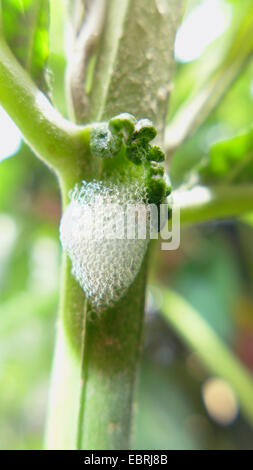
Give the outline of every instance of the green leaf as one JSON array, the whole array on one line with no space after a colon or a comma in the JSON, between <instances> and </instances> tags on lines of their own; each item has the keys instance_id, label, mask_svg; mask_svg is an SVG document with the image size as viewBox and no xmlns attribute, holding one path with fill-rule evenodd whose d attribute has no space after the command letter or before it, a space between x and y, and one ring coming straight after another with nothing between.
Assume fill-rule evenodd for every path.
<instances>
[{"instance_id":1,"label":"green leaf","mask_svg":"<svg viewBox=\"0 0 253 470\"><path fill-rule=\"evenodd\" d=\"M46 90L47 88L44 73L49 53L49 38L48 34L49 18L49 0L2 0L2 14L3 28L6 41L14 54L18 60L29 73L34 80L41 89Z\"/></svg>"},{"instance_id":2,"label":"green leaf","mask_svg":"<svg viewBox=\"0 0 253 470\"><path fill-rule=\"evenodd\" d=\"M215 143L210 149L208 161L201 173L204 180L206 182L243 183L252 182L253 176L253 125L248 130L241 134L230 139Z\"/></svg>"}]
</instances>

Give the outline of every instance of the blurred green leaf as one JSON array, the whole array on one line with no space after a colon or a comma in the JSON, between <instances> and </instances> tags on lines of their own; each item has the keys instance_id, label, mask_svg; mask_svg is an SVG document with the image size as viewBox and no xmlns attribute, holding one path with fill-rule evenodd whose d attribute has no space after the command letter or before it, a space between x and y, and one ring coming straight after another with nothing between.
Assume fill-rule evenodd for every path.
<instances>
[{"instance_id":1,"label":"blurred green leaf","mask_svg":"<svg viewBox=\"0 0 253 470\"><path fill-rule=\"evenodd\" d=\"M199 390L193 380L189 377L183 364L178 361L174 361L169 364L169 372L167 366L162 366L158 364L148 356L143 359L141 367L138 391L138 402L135 431L134 436L134 449L141 449L190 450L205 449L207 446L207 436L202 434L201 436L189 432L185 424L190 417L201 410L201 406L198 401Z\"/></svg>"},{"instance_id":2,"label":"blurred green leaf","mask_svg":"<svg viewBox=\"0 0 253 470\"><path fill-rule=\"evenodd\" d=\"M241 286L238 261L233 255L233 247L228 241L226 232L221 234L207 229L203 238L199 233L194 233L194 244L192 248L192 252L188 253L183 265L183 268L174 274L170 284L183 298L195 308L221 338L229 344L233 343L235 335L235 329L234 318L236 305Z\"/></svg>"},{"instance_id":3,"label":"blurred green leaf","mask_svg":"<svg viewBox=\"0 0 253 470\"><path fill-rule=\"evenodd\" d=\"M237 183L252 182L253 174L253 125L248 130L241 134L230 139L215 143L210 149L208 162L201 172L203 178L205 182L218 182Z\"/></svg>"},{"instance_id":4,"label":"blurred green leaf","mask_svg":"<svg viewBox=\"0 0 253 470\"><path fill-rule=\"evenodd\" d=\"M217 107L201 128L178 149L171 160L170 175L174 188L183 182L187 183L190 179L195 181L203 164L203 156L208 155L211 146L224 140L228 140L235 136L247 133L252 122L252 86L253 60L236 82L230 91L224 98L221 106ZM208 164L207 159L204 164ZM187 76L188 68L185 73Z\"/></svg>"},{"instance_id":5,"label":"blurred green leaf","mask_svg":"<svg viewBox=\"0 0 253 470\"><path fill-rule=\"evenodd\" d=\"M48 384L48 377L52 354L54 330L54 319L57 302L56 295L40 297L26 291L22 291L0 305L1 328L0 333L1 370L0 383L1 396L0 409L1 418L0 435L0 449L29 449L33 448L40 449L42 445L42 433L45 417L45 413Z\"/></svg>"},{"instance_id":6,"label":"blurred green leaf","mask_svg":"<svg viewBox=\"0 0 253 470\"><path fill-rule=\"evenodd\" d=\"M13 156L0 162L0 211L15 213L20 215L21 211L26 210L26 217L28 208L24 209L27 205L28 199L34 198L34 192L43 191L49 195L52 196L52 192L57 196L57 188L54 175L48 171L48 170L42 162L35 158L32 152L26 144L23 141L19 149Z\"/></svg>"},{"instance_id":7,"label":"blurred green leaf","mask_svg":"<svg viewBox=\"0 0 253 470\"><path fill-rule=\"evenodd\" d=\"M3 27L6 40L17 59L30 74L41 89L46 90L47 88L44 73L49 53L49 37L48 33L49 21L49 0L2 0L2 5Z\"/></svg>"},{"instance_id":8,"label":"blurred green leaf","mask_svg":"<svg viewBox=\"0 0 253 470\"><path fill-rule=\"evenodd\" d=\"M245 67L252 58L253 54L253 7L252 3L243 10L243 16L237 28L235 35L231 40L228 48L221 61L221 64L211 74L204 86L192 97L182 105L167 127L165 138L166 152L171 156L180 146L186 140L194 134L203 124L216 107L218 106L234 82L245 68Z\"/></svg>"}]
</instances>

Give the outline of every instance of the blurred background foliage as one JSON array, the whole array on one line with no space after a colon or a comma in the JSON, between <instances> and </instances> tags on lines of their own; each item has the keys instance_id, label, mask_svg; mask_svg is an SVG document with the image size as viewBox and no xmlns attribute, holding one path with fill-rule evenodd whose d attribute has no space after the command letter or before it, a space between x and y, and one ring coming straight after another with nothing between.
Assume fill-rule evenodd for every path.
<instances>
[{"instance_id":1,"label":"blurred background foliage","mask_svg":"<svg viewBox=\"0 0 253 470\"><path fill-rule=\"evenodd\" d=\"M234 384L221 377L218 365L222 359L216 349L211 350L215 365L211 370L203 359L209 345L204 341L199 352L191 348L182 331L160 315L163 294L159 286L173 288L196 310L196 315L210 326L213 332L241 362L242 368L250 374L253 370L253 270L252 217L239 221L227 221L183 229L180 249L174 252L163 252L158 245L150 264L150 284L146 308L146 336L138 389L137 418L134 437L134 447L138 449L253 449L253 418L242 411ZM41 448L57 314L60 256L58 233L60 203L56 179L33 155L21 138L19 132L0 108L0 371L0 449L37 449ZM174 154L171 165L172 177L175 186L195 173L200 164L202 181L221 181L227 177L234 181L252 181L253 174L252 159L253 62L250 62L221 103L193 136ZM181 105L204 84L210 74L222 62L234 34L250 7L252 0L190 0L185 19L177 35L175 51L176 65L172 98L167 120L174 116ZM51 4L50 45L47 79L51 89L51 98L60 111L66 115L64 92L65 47L68 32L64 31L65 1L53 0ZM198 334L198 321L189 326L187 334L190 339ZM247 162L240 163L242 153Z\"/></svg>"}]
</instances>

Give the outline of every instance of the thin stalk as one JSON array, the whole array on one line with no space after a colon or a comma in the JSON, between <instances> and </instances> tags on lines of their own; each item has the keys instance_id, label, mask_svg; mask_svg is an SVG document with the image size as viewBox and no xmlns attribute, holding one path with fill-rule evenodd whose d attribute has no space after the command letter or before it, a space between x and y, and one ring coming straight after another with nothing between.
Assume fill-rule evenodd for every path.
<instances>
[{"instance_id":1,"label":"thin stalk","mask_svg":"<svg viewBox=\"0 0 253 470\"><path fill-rule=\"evenodd\" d=\"M243 411L246 417L253 426L253 403L252 399L253 393L253 379L251 374L222 341L196 310L179 295L172 291L162 289L163 301L161 308L162 315L165 319L176 331L187 345L197 354L200 359L207 367L210 372L227 380L233 387L239 399Z\"/></svg>"},{"instance_id":2,"label":"thin stalk","mask_svg":"<svg viewBox=\"0 0 253 470\"><path fill-rule=\"evenodd\" d=\"M208 222L206 221L236 217L240 217L248 213L253 211L253 185L236 185L230 186L219 185L210 187L198 186L188 190L176 190L173 194L173 200L175 205L180 207L180 219L182 224L185 225Z\"/></svg>"},{"instance_id":3,"label":"thin stalk","mask_svg":"<svg viewBox=\"0 0 253 470\"><path fill-rule=\"evenodd\" d=\"M87 9L83 23L79 28L79 32L75 30L74 25L72 26L73 46L69 51L68 55L66 81L66 89L69 113L73 120L77 122L83 123L88 114L89 100L88 96L85 90L85 77L86 79L89 61L95 52L103 27L107 0L93 0Z\"/></svg>"}]
</instances>

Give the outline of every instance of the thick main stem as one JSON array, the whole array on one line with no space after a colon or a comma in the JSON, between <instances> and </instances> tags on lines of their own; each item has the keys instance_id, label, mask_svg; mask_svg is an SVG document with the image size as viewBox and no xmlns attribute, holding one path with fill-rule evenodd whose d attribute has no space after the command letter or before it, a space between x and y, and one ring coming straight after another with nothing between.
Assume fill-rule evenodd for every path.
<instances>
[{"instance_id":1,"label":"thick main stem","mask_svg":"<svg viewBox=\"0 0 253 470\"><path fill-rule=\"evenodd\" d=\"M65 263L65 273L63 277L63 295L59 322L58 343L52 379L52 388L47 433L47 447L53 449L127 449L130 445L135 383L141 344L147 264L147 255L141 269L126 295L114 307L100 314L87 313L83 294L71 275L69 263ZM173 61L173 45L175 32L182 10L183 0L165 0L163 5L154 0L132 0L108 0L106 20L102 38L99 45L93 84L90 96L90 121L106 120L122 112L132 113L138 118L151 118L158 129L158 137L162 138L164 123L167 107ZM63 181L63 188L67 187Z\"/></svg>"},{"instance_id":2,"label":"thick main stem","mask_svg":"<svg viewBox=\"0 0 253 470\"><path fill-rule=\"evenodd\" d=\"M71 263L68 257L64 254L62 271L60 313L58 322L57 341L51 383L45 445L47 449L125 449L130 447L135 384L141 346L148 253L140 271L126 295L117 303L115 307L101 313L87 312L88 305L83 292L71 273ZM61 185L64 207L68 202L69 187L67 183Z\"/></svg>"},{"instance_id":3,"label":"thick main stem","mask_svg":"<svg viewBox=\"0 0 253 470\"><path fill-rule=\"evenodd\" d=\"M52 379L46 441L46 449L126 449L130 447L130 441L132 424L133 400L134 387L141 346L147 263L147 256L135 281L125 297L114 307L101 314L96 314L89 312L86 317L86 304L83 293L71 275L69 262L65 257L63 271L63 296L61 304L61 311L58 327L58 337Z\"/></svg>"},{"instance_id":4,"label":"thick main stem","mask_svg":"<svg viewBox=\"0 0 253 470\"><path fill-rule=\"evenodd\" d=\"M144 308L147 262L147 257L137 278L126 295L115 307L99 315L88 316L86 324L86 337L84 353L84 384L78 441L78 449L130 449L134 395L136 376L141 348Z\"/></svg>"}]
</instances>

